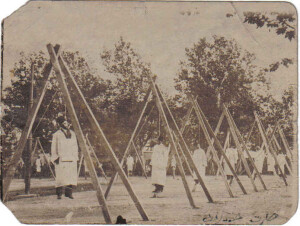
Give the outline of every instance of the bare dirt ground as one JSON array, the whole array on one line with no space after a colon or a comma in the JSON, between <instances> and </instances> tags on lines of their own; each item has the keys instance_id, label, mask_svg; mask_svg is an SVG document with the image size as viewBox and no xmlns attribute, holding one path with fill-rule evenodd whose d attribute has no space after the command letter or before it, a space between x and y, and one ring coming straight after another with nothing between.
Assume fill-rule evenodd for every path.
<instances>
[{"instance_id":1,"label":"bare dirt ground","mask_svg":"<svg viewBox=\"0 0 300 226\"><path fill-rule=\"evenodd\" d=\"M288 178L289 186L286 187L281 179L277 176L262 176L265 182L268 190L264 191L258 180L255 181L258 188L259 192L254 192L250 181L247 176L239 176L248 193L244 196L236 182L232 183L232 188L235 198L230 198L221 177L207 176L205 182L215 203L209 203L200 186L193 194L196 205L200 208L194 209L190 206L183 186L180 177L174 179L168 176L166 188L160 198L151 198L153 187L151 184L151 179L146 179L142 177L130 177L130 181L133 187L149 217L151 221L143 221L120 179L114 185L108 198L107 202L113 222L120 215L127 219L127 223L136 224L282 224L288 221L295 212L297 208L298 201L296 180L292 184L292 177ZM82 191L74 193L74 200L63 197L61 200L57 200L55 195L19 199L12 201L8 201L6 205L22 223L42 224L46 223L51 224L64 224L68 223L73 224L91 223L104 224L105 222L94 191ZM48 185L54 184L53 180L41 179L43 180L33 180L33 187L41 184ZM12 189L18 189L22 184L22 180L15 180L12 185ZM192 178L188 177L191 187L193 183ZM105 190L106 186L101 186Z\"/></svg>"}]
</instances>

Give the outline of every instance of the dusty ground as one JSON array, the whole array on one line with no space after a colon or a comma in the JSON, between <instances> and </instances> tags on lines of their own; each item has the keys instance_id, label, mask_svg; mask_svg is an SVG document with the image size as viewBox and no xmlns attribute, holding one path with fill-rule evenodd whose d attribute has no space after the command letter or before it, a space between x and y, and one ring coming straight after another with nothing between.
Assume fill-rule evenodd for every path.
<instances>
[{"instance_id":1,"label":"dusty ground","mask_svg":"<svg viewBox=\"0 0 300 226\"><path fill-rule=\"evenodd\" d=\"M221 177L208 176L205 179L206 184L215 202L209 203L200 187L192 194L199 209L192 209L189 204L180 177L174 179L168 176L165 190L161 198L151 198L153 188L151 185L151 180L140 177L131 177L130 180L140 200L151 221L143 221L128 194L120 179L115 184L107 201L113 222L117 216L121 215L126 218L128 223L135 224L283 224L293 215L296 210L298 201L297 192L297 188L292 182L292 178L288 178L289 185L287 188L278 176L262 176L269 190L265 192L257 179L256 182L259 192L254 192L250 182L246 176L239 176L249 195L243 195L236 182L233 183L232 189L236 197L230 198ZM59 223L105 223L98 203L94 191L74 192L75 200L67 199L64 196L62 200L57 200L55 195L43 196L32 198L19 199L12 201L8 201L6 205L22 223L37 223L41 224L46 223L54 224ZM33 180L32 186L48 186L54 184L54 181L43 179L41 180ZM20 188L23 184L22 180L15 180L12 185L12 190ZM192 177L187 177L192 186ZM66 215L72 216L68 222ZM102 189L106 189L105 184Z\"/></svg>"}]
</instances>

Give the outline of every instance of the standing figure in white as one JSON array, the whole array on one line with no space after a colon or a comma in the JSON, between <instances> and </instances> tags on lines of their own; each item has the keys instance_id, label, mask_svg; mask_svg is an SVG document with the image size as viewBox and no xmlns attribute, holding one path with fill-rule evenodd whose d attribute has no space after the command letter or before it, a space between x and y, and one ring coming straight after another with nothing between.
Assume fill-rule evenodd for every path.
<instances>
[{"instance_id":1,"label":"standing figure in white","mask_svg":"<svg viewBox=\"0 0 300 226\"><path fill-rule=\"evenodd\" d=\"M255 153L254 160L256 167L259 173L262 174L263 170L263 168L264 162L266 157L265 152L263 148L257 147L258 151ZM255 170L253 171L254 175L253 180L255 180L257 175L257 174Z\"/></svg>"},{"instance_id":2,"label":"standing figure in white","mask_svg":"<svg viewBox=\"0 0 300 226\"><path fill-rule=\"evenodd\" d=\"M59 126L58 131L53 134L51 149L51 162L55 165L56 181L56 190L57 198L61 199L62 194L63 190L63 187L65 187L65 196L71 199L73 199L72 191L73 187L77 185L77 172L78 150L78 145L75 133L70 129L70 125L66 119L62 116L59 116L56 120Z\"/></svg>"},{"instance_id":3,"label":"standing figure in white","mask_svg":"<svg viewBox=\"0 0 300 226\"><path fill-rule=\"evenodd\" d=\"M236 170L236 164L238 160L238 153L236 148L234 144L232 147L227 148L225 153L233 169ZM231 185L233 181L233 174L228 165L226 163L224 166L224 171L227 177L227 180L229 180L229 185Z\"/></svg>"},{"instance_id":4,"label":"standing figure in white","mask_svg":"<svg viewBox=\"0 0 300 226\"><path fill-rule=\"evenodd\" d=\"M205 151L201 148L200 144L196 144L196 150L194 150L193 156L193 160L202 179L206 176L205 175L207 164L207 159ZM194 182L195 182L194 187L192 191L195 192L196 190L197 184L199 184L199 181L197 177L195 171L193 177L194 179L195 177Z\"/></svg>"},{"instance_id":5,"label":"standing figure in white","mask_svg":"<svg viewBox=\"0 0 300 226\"><path fill-rule=\"evenodd\" d=\"M154 195L155 198L157 194L158 193L162 193L166 182L166 171L168 160L169 152L169 148L164 145L163 142L163 138L161 135L156 142L156 144L153 148L153 151L151 159L152 170L151 179L152 183L155 187L155 190L153 191Z\"/></svg>"},{"instance_id":6,"label":"standing figure in white","mask_svg":"<svg viewBox=\"0 0 300 226\"><path fill-rule=\"evenodd\" d=\"M133 168L134 164L134 160L132 156L129 154L129 157L128 155L126 163L127 167L127 170L128 176L132 176Z\"/></svg>"}]
</instances>

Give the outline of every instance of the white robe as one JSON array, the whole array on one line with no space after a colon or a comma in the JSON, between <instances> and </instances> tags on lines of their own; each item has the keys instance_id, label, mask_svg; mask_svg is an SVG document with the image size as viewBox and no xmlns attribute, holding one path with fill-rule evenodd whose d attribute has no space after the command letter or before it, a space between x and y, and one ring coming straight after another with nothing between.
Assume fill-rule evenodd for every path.
<instances>
[{"instance_id":1,"label":"white robe","mask_svg":"<svg viewBox=\"0 0 300 226\"><path fill-rule=\"evenodd\" d=\"M78 146L76 137L75 133L71 130L71 138L67 139L63 132L59 129L53 136L51 147L51 161L55 164L56 182L56 187L71 185L77 185L77 171L78 151ZM59 163L57 164L53 162L59 157Z\"/></svg>"},{"instance_id":2,"label":"white robe","mask_svg":"<svg viewBox=\"0 0 300 226\"><path fill-rule=\"evenodd\" d=\"M166 170L168 161L169 149L162 144L158 145L155 145L153 149L153 152L151 158L152 171L151 180L152 184L165 185L166 181Z\"/></svg>"},{"instance_id":3,"label":"white robe","mask_svg":"<svg viewBox=\"0 0 300 226\"><path fill-rule=\"evenodd\" d=\"M193 154L193 160L199 173L202 178L205 176L205 173L207 165L207 158L204 150L200 148L201 149L196 149ZM196 180L197 178L195 171L193 176Z\"/></svg>"},{"instance_id":4,"label":"white robe","mask_svg":"<svg viewBox=\"0 0 300 226\"><path fill-rule=\"evenodd\" d=\"M127 158L126 165L127 163L127 168L128 172L133 170L134 160L132 156L130 156Z\"/></svg>"},{"instance_id":5,"label":"white robe","mask_svg":"<svg viewBox=\"0 0 300 226\"><path fill-rule=\"evenodd\" d=\"M274 173L276 172L275 169L275 161L273 156L270 152L267 157L268 172L269 171Z\"/></svg>"},{"instance_id":6,"label":"white robe","mask_svg":"<svg viewBox=\"0 0 300 226\"><path fill-rule=\"evenodd\" d=\"M261 172L262 174L264 161L265 157L265 154L263 149L260 149L260 150L256 152L254 156L254 160L256 167L260 174Z\"/></svg>"},{"instance_id":7,"label":"white robe","mask_svg":"<svg viewBox=\"0 0 300 226\"><path fill-rule=\"evenodd\" d=\"M235 170L235 164L237 163L238 157L238 153L236 148L227 148L226 151L226 155L229 160L230 163L234 170ZM228 165L226 161L224 159L224 169L225 175L233 175L233 174Z\"/></svg>"},{"instance_id":8,"label":"white robe","mask_svg":"<svg viewBox=\"0 0 300 226\"><path fill-rule=\"evenodd\" d=\"M174 154L171 159L171 167L176 168L177 162L176 164L176 159L175 154Z\"/></svg>"},{"instance_id":9,"label":"white robe","mask_svg":"<svg viewBox=\"0 0 300 226\"><path fill-rule=\"evenodd\" d=\"M41 172L41 159L37 158L39 159L36 159L36 172L39 173Z\"/></svg>"}]
</instances>

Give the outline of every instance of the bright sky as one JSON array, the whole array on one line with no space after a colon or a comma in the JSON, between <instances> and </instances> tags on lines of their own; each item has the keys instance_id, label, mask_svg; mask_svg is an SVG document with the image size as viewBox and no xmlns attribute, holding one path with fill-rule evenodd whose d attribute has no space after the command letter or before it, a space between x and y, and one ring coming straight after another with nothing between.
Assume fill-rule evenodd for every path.
<instances>
[{"instance_id":1,"label":"bright sky","mask_svg":"<svg viewBox=\"0 0 300 226\"><path fill-rule=\"evenodd\" d=\"M150 62L152 71L158 75L158 84L172 93L174 92L174 84L173 80L179 68L178 64L180 60L185 59L185 48L190 47L202 37L209 38L213 35L220 35L229 38L234 38L244 48L256 55L256 63L261 66L266 66L286 57L297 59L297 40L290 41L282 36L276 35L274 31L268 32L267 28L259 29L252 25L242 23L240 19L245 11L276 12L291 12L296 14L293 5L286 3L234 3L234 8L231 3L225 2L162 2L84 2L50 2L30 2L11 15L4 23L4 87L10 84L10 71L18 60L20 51L29 52L42 50L47 53L46 43L61 44L64 50L78 51L86 58L90 68L96 68L101 76L105 78L105 73L101 64L99 54L104 48L111 49L122 35L126 41L131 42L133 46L146 62ZM283 68L271 74L272 78L272 94L279 96L291 84L297 84L297 67L294 65L287 69ZM227 18L226 13L231 13L234 17Z\"/></svg>"}]
</instances>

